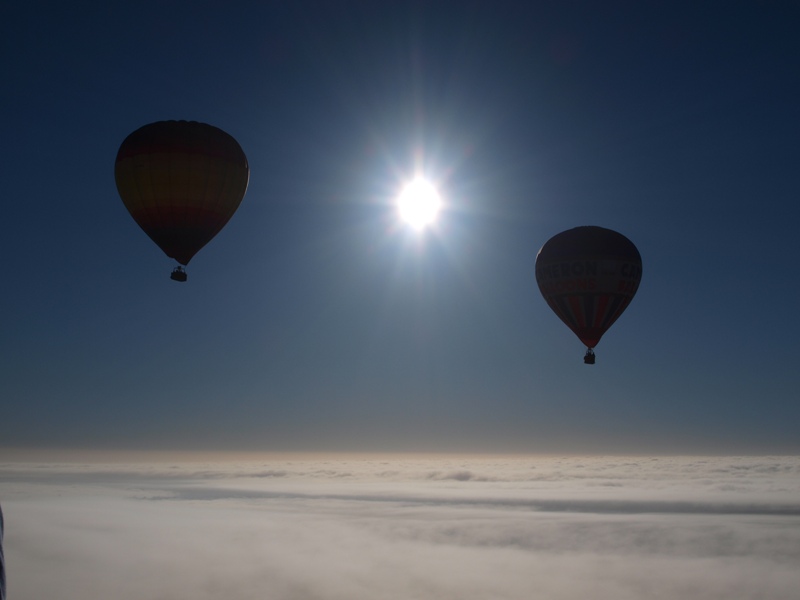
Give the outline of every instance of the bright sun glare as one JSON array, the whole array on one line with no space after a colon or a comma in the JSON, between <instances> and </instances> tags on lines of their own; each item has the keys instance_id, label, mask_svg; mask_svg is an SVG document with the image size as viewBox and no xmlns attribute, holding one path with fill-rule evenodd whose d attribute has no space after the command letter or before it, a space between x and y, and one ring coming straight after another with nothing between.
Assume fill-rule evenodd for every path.
<instances>
[{"instance_id":1,"label":"bright sun glare","mask_svg":"<svg viewBox=\"0 0 800 600\"><path fill-rule=\"evenodd\" d=\"M397 204L400 218L415 229L420 230L436 221L442 203L438 192L432 183L422 178L416 178L405 186L398 197Z\"/></svg>"}]
</instances>

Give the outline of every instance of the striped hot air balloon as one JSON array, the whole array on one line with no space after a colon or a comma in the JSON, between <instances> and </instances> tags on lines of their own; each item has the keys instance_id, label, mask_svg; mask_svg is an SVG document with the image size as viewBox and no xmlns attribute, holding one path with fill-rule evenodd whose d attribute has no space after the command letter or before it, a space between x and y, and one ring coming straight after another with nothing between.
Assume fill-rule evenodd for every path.
<instances>
[{"instance_id":1,"label":"striped hot air balloon","mask_svg":"<svg viewBox=\"0 0 800 600\"><path fill-rule=\"evenodd\" d=\"M642 273L642 261L638 250L630 240L621 234L605 228L593 226L582 226L559 233L546 242L536 257L536 279L540 291L550 307L587 347L584 363L594 364L595 357L593 350L603 335L625 310L638 289Z\"/></svg>"},{"instance_id":2,"label":"striped hot air balloon","mask_svg":"<svg viewBox=\"0 0 800 600\"><path fill-rule=\"evenodd\" d=\"M249 168L246 156L236 140L221 129L202 123L186 121L162 121L143 126L129 135L120 146L116 159L115 176L118 192L133 219L164 252L181 264L172 272L172 279L186 281L185 266L227 223L239 206L245 194L249 178Z\"/></svg>"}]
</instances>

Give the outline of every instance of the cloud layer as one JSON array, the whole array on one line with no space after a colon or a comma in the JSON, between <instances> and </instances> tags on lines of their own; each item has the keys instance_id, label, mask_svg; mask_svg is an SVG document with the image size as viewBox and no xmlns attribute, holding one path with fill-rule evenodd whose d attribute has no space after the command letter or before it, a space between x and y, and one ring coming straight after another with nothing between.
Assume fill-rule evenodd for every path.
<instances>
[{"instance_id":1,"label":"cloud layer","mask_svg":"<svg viewBox=\"0 0 800 600\"><path fill-rule=\"evenodd\" d=\"M438 457L312 457L274 456L262 459L194 462L44 464L18 463L0 465L0 496L6 515L10 596L17 600L57 597L63 600L209 598L298 600L471 599L705 599L728 598L795 599L800 579L800 458Z\"/></svg>"}]
</instances>

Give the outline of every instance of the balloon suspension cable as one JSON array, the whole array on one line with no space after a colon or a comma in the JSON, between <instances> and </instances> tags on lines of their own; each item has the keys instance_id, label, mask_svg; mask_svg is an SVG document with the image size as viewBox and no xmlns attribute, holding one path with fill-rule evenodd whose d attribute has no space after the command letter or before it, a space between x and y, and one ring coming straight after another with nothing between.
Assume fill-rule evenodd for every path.
<instances>
[{"instance_id":1,"label":"balloon suspension cable","mask_svg":"<svg viewBox=\"0 0 800 600\"><path fill-rule=\"evenodd\" d=\"M587 348L587 351L584 357L584 363L587 364L595 364L595 355L592 348Z\"/></svg>"},{"instance_id":2,"label":"balloon suspension cable","mask_svg":"<svg viewBox=\"0 0 800 600\"><path fill-rule=\"evenodd\" d=\"M175 281L183 282L187 282L187 274L183 266L179 265L173 269L172 274L171 272L170 278Z\"/></svg>"}]
</instances>

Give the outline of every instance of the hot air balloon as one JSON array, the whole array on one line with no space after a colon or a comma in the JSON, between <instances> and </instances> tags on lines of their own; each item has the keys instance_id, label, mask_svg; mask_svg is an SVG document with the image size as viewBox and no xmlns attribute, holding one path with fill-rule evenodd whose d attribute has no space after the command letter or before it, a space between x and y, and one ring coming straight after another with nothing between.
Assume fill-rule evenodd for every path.
<instances>
[{"instance_id":1,"label":"hot air balloon","mask_svg":"<svg viewBox=\"0 0 800 600\"><path fill-rule=\"evenodd\" d=\"M121 144L116 158L115 177L119 195L134 220L165 253L180 264L172 272L171 278L178 281L186 281L185 265L223 228L240 205L248 186L249 172L247 158L236 140L221 129L202 123L186 121L163 121L146 125L130 134Z\"/></svg>"},{"instance_id":2,"label":"hot air balloon","mask_svg":"<svg viewBox=\"0 0 800 600\"><path fill-rule=\"evenodd\" d=\"M639 252L633 243L620 233L597 226L582 226L559 233L546 242L538 253L536 260L536 279L540 291L550 307L587 347L584 363L595 364L594 349L604 334L625 310L638 289L642 273L642 262Z\"/></svg>"}]
</instances>

